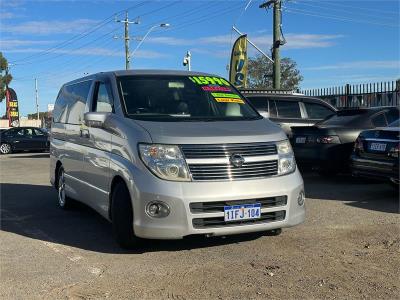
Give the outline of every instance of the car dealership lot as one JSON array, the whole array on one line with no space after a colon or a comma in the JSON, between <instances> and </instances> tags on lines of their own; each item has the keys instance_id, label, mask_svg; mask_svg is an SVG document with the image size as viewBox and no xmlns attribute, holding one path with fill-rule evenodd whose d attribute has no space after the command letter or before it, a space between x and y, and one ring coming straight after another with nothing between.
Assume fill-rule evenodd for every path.
<instances>
[{"instance_id":1,"label":"car dealership lot","mask_svg":"<svg viewBox=\"0 0 400 300\"><path fill-rule=\"evenodd\" d=\"M246 235L223 238L192 238L179 241L149 241L146 247L132 251L121 250L113 239L110 224L90 209L78 204L70 211L66 212L57 208L55 191L49 184L49 163L47 154L22 153L0 157L1 226L0 237L0 298L8 299L47 298L95 299L100 298L150 299L167 298L178 299L261 298L396 298L400 292L400 224L398 210L398 196L390 185L354 179L348 176L323 178L313 173L304 174L307 202L307 220L303 225L284 230L281 236Z\"/></svg>"}]
</instances>

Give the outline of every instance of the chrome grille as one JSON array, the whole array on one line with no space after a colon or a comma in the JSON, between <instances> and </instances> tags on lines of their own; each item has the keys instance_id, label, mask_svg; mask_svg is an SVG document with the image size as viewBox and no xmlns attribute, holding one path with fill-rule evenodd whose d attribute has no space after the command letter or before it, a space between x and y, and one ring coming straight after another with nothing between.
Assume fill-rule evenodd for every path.
<instances>
[{"instance_id":1,"label":"chrome grille","mask_svg":"<svg viewBox=\"0 0 400 300\"><path fill-rule=\"evenodd\" d=\"M230 144L208 145L182 145L181 149L186 159L209 158L214 158L229 157L233 154L239 154L245 157L248 156L258 156L273 155L277 154L276 144L272 143L253 143L249 144Z\"/></svg>"},{"instance_id":2,"label":"chrome grille","mask_svg":"<svg viewBox=\"0 0 400 300\"><path fill-rule=\"evenodd\" d=\"M270 160L268 161L248 162L243 164L242 167L235 167L228 163L222 164L188 164L192 177L193 181L221 180L234 180L247 179L262 178L277 175L278 173L278 160Z\"/></svg>"}]
</instances>

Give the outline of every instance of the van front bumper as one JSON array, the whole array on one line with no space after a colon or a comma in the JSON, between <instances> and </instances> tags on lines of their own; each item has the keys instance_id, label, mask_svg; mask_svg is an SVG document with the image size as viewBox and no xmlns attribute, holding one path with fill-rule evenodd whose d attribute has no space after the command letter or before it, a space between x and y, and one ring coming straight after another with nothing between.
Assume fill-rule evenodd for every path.
<instances>
[{"instance_id":1,"label":"van front bumper","mask_svg":"<svg viewBox=\"0 0 400 300\"><path fill-rule=\"evenodd\" d=\"M305 206L298 204L299 193L304 191L303 181L298 169L293 173L288 175L255 180L208 182L175 182L162 180L149 173L144 176L134 176L135 180L129 188L133 199L134 221L134 231L138 237L154 239L179 239L189 235L205 235L212 236L227 235L263 231L294 226L301 223L305 220ZM285 196L286 202L275 205L267 205L261 209L263 220L238 223L225 223L223 208L218 211L207 212L191 209L191 204L200 203L212 204L214 202L228 202L233 206L237 200L245 204L247 199L251 204L260 199L271 198ZM155 201L162 201L170 207L170 214L163 218L152 218L146 212L146 204ZM217 220L218 225L209 224L209 220Z\"/></svg>"}]
</instances>

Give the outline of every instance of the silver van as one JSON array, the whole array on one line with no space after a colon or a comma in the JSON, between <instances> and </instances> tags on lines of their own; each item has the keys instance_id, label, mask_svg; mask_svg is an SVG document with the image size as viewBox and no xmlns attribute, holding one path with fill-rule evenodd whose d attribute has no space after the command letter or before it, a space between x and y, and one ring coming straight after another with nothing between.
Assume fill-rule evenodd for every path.
<instances>
[{"instance_id":1,"label":"silver van","mask_svg":"<svg viewBox=\"0 0 400 300\"><path fill-rule=\"evenodd\" d=\"M229 82L218 76L194 72L144 70L97 73L68 83L61 88L55 104L50 139L50 178L58 193L58 205L62 208L68 208L72 199L84 202L112 222L116 239L122 247L132 247L143 238L158 239L179 239L189 235L200 235L213 236L265 231L279 234L282 228L296 225L304 221L305 216L303 180L297 168L291 146L281 128L261 116Z\"/></svg>"}]
</instances>

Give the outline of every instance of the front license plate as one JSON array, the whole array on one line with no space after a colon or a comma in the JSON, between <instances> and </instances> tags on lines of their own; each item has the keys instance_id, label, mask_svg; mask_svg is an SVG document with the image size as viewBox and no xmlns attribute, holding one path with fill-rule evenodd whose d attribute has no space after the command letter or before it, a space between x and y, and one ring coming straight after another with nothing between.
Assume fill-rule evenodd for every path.
<instances>
[{"instance_id":1,"label":"front license plate","mask_svg":"<svg viewBox=\"0 0 400 300\"><path fill-rule=\"evenodd\" d=\"M248 204L229 206L224 206L224 215L225 213L224 219L226 222L230 221L247 220L252 219L256 219L260 218L261 214L261 206L260 202L255 204Z\"/></svg>"},{"instance_id":2,"label":"front license plate","mask_svg":"<svg viewBox=\"0 0 400 300\"><path fill-rule=\"evenodd\" d=\"M386 149L386 144L384 143L371 143L370 146L370 150L379 151L385 151Z\"/></svg>"},{"instance_id":3,"label":"front license plate","mask_svg":"<svg viewBox=\"0 0 400 300\"><path fill-rule=\"evenodd\" d=\"M297 137L296 139L296 143L300 144L304 144L306 141L306 137Z\"/></svg>"}]
</instances>

